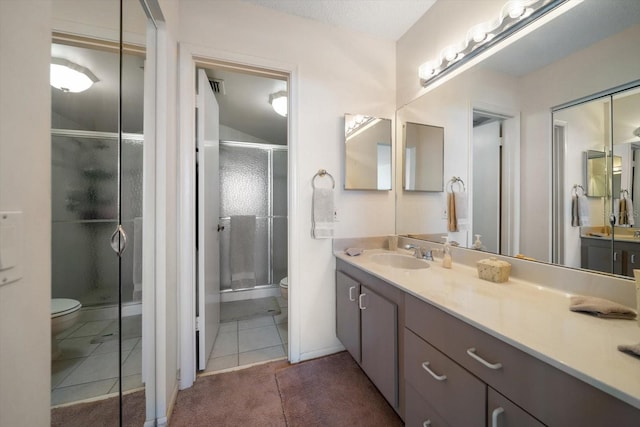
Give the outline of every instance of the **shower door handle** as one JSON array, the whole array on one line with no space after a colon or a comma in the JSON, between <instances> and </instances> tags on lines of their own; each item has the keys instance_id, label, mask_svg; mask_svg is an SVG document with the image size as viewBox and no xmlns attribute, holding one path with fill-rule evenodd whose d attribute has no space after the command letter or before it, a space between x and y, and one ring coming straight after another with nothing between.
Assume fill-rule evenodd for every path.
<instances>
[{"instance_id":1,"label":"shower door handle","mask_svg":"<svg viewBox=\"0 0 640 427\"><path fill-rule=\"evenodd\" d=\"M111 247L118 256L122 255L126 248L127 239L125 230L120 223L116 229L111 236L111 240L110 241Z\"/></svg>"}]
</instances>

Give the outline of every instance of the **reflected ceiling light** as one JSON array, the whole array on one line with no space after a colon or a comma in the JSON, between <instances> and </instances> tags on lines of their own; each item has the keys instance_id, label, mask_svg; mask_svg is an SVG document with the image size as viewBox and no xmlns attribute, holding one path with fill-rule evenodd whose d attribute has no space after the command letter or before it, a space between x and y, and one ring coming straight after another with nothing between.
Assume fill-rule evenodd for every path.
<instances>
[{"instance_id":1,"label":"reflected ceiling light","mask_svg":"<svg viewBox=\"0 0 640 427\"><path fill-rule=\"evenodd\" d=\"M419 67L418 72L423 87L425 87L445 71L449 71L454 65L458 65L460 60L465 57L472 58L538 18L566 3L578 4L583 0L509 0L503 5L497 18L493 20L474 25L467 33L465 40L457 44L449 46L442 50L438 58L424 63Z\"/></svg>"},{"instance_id":2,"label":"reflected ceiling light","mask_svg":"<svg viewBox=\"0 0 640 427\"><path fill-rule=\"evenodd\" d=\"M275 93L274 93L269 96L269 102L276 113L286 118L288 111L288 99L286 91L280 91Z\"/></svg>"},{"instance_id":3,"label":"reflected ceiling light","mask_svg":"<svg viewBox=\"0 0 640 427\"><path fill-rule=\"evenodd\" d=\"M52 58L50 69L50 85L64 92L68 92L77 93L82 92L90 88L98 79L89 69L62 58Z\"/></svg>"}]
</instances>

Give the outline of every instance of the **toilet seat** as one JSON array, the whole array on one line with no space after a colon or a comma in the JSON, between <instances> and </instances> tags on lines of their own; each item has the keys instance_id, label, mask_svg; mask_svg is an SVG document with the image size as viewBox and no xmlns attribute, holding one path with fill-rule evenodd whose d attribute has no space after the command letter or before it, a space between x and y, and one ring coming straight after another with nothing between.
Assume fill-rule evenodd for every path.
<instances>
[{"instance_id":1,"label":"toilet seat","mask_svg":"<svg viewBox=\"0 0 640 427\"><path fill-rule=\"evenodd\" d=\"M81 303L77 300L62 298L51 299L51 317L55 318L69 314L75 312L81 308Z\"/></svg>"},{"instance_id":2,"label":"toilet seat","mask_svg":"<svg viewBox=\"0 0 640 427\"><path fill-rule=\"evenodd\" d=\"M288 288L288 277L284 277L280 282L280 287L287 288Z\"/></svg>"}]
</instances>

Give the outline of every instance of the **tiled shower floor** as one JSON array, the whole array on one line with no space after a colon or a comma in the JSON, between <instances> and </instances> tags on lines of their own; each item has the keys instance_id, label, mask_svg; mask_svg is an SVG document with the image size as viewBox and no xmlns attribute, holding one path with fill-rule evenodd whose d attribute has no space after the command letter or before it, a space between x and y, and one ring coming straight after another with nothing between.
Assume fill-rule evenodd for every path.
<instances>
[{"instance_id":1,"label":"tiled shower floor","mask_svg":"<svg viewBox=\"0 0 640 427\"><path fill-rule=\"evenodd\" d=\"M70 329L57 336L58 342L63 354L52 361L51 394L51 402L53 406L101 396L117 392L119 387L118 382L118 340L114 339L103 342L91 343L113 324L113 320L97 320L99 321L80 322ZM122 344L122 355L123 391L143 387L141 376L142 368L141 329L122 336L126 337Z\"/></svg>"},{"instance_id":2,"label":"tiled shower floor","mask_svg":"<svg viewBox=\"0 0 640 427\"><path fill-rule=\"evenodd\" d=\"M260 362L287 357L288 332L287 300L279 297L277 299L281 309L281 315L257 317L250 319L221 323L214 347L204 372L213 372Z\"/></svg>"}]
</instances>

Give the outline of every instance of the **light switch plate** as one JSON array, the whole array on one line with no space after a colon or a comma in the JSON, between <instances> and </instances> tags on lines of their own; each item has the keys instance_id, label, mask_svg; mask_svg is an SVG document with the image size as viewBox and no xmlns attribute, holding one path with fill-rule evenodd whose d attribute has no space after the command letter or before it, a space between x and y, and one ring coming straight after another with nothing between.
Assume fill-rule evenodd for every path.
<instances>
[{"instance_id":1,"label":"light switch plate","mask_svg":"<svg viewBox=\"0 0 640 427\"><path fill-rule=\"evenodd\" d=\"M14 211L10 212L0 212L0 286L17 281L22 278L22 253L23 237L22 212Z\"/></svg>"}]
</instances>

